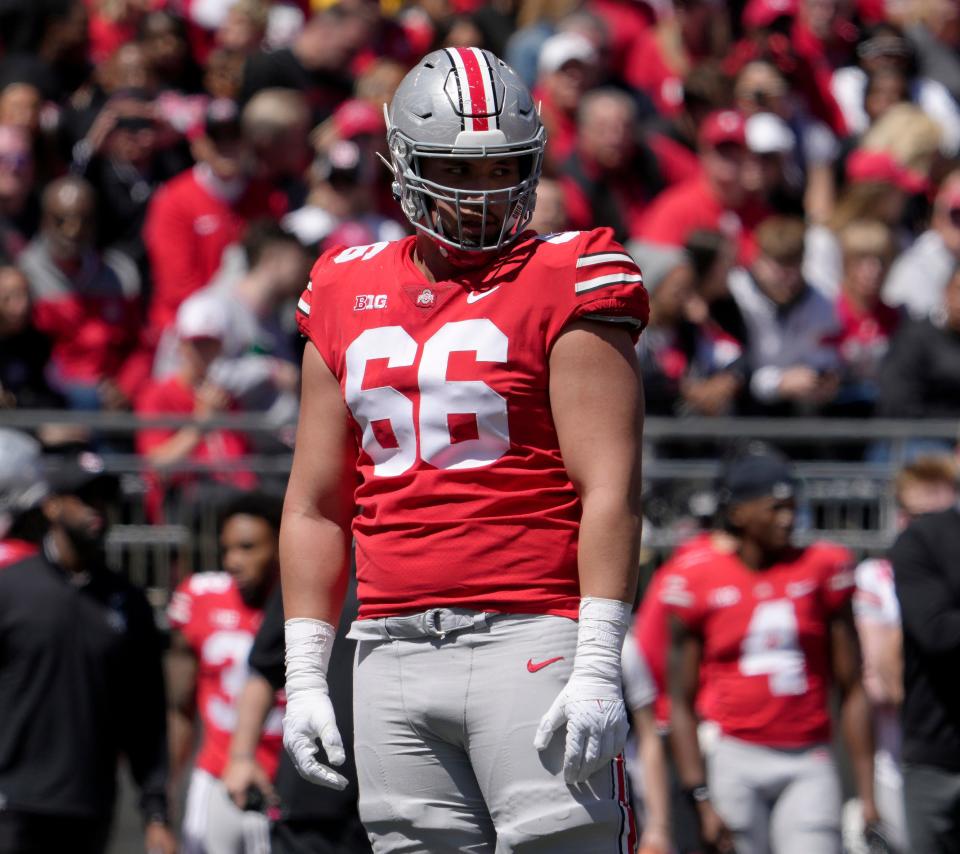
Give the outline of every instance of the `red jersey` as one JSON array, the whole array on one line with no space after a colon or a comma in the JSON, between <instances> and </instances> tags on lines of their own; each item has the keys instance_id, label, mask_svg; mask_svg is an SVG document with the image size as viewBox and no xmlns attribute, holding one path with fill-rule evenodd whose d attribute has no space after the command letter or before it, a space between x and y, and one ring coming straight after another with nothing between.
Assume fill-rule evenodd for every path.
<instances>
[{"instance_id":1,"label":"red jersey","mask_svg":"<svg viewBox=\"0 0 960 854\"><path fill-rule=\"evenodd\" d=\"M227 764L230 742L237 720L236 702L248 676L248 656L263 616L262 609L251 607L244 603L231 576L224 572L205 572L194 574L181 583L172 596L167 612L171 626L180 630L196 657L198 663L197 686L197 706L203 729L203 738L195 765L219 778ZM281 726L283 702L278 695L276 704L267 717L255 754L257 761L272 778L276 772L282 740Z\"/></svg>"},{"instance_id":2,"label":"red jersey","mask_svg":"<svg viewBox=\"0 0 960 854\"><path fill-rule=\"evenodd\" d=\"M792 558L758 573L747 568L736 555L704 552L663 576L660 598L694 632L702 637L701 681L709 690L699 703L704 717L717 722L726 735L772 747L804 748L830 739L830 718L827 705L831 677L829 621L852 597L855 581L850 552L832 544L817 544L794 552Z\"/></svg>"},{"instance_id":3,"label":"red jersey","mask_svg":"<svg viewBox=\"0 0 960 854\"><path fill-rule=\"evenodd\" d=\"M669 608L662 599L661 592L664 578L692 562L705 569L711 565L704 559L711 554L723 554L716 549L712 532L704 532L679 545L668 560L652 576L636 615L633 633L636 641L647 662L657 690L654 712L657 723L663 730L670 727L670 694L667 684L668 661L670 644ZM698 709L702 700L698 694ZM704 686L701 679L701 693Z\"/></svg>"},{"instance_id":4,"label":"red jersey","mask_svg":"<svg viewBox=\"0 0 960 854\"><path fill-rule=\"evenodd\" d=\"M577 548L581 504L562 462L548 394L550 350L565 327L578 317L622 323L638 333L647 321L648 306L638 267L606 229L541 236L528 232L487 267L430 284L413 262L414 238L326 252L314 267L298 313L300 326L341 384L357 446L354 531L361 618L376 618L444 606L519 613L547 613L575 618L579 603Z\"/></svg>"}]
</instances>

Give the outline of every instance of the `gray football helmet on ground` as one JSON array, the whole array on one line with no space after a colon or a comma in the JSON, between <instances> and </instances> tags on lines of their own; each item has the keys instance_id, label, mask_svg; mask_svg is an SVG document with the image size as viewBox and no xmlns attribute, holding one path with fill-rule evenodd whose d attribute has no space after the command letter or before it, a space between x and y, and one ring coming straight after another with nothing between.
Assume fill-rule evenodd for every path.
<instances>
[{"instance_id":1,"label":"gray football helmet on ground","mask_svg":"<svg viewBox=\"0 0 960 854\"><path fill-rule=\"evenodd\" d=\"M428 53L402 80L386 113L390 166L395 178L393 189L412 225L449 248L472 251L496 251L512 242L528 224L535 204L535 192L541 174L546 134L528 88L511 68L489 51L473 48L449 48ZM519 157L521 183L501 190L462 190L425 180L421 175L424 158L498 158ZM448 202L458 213L455 234L441 223L436 201ZM479 239L465 235L463 211L469 210L483 223ZM486 233L487 214L492 204L505 211L499 228Z\"/></svg>"}]
</instances>

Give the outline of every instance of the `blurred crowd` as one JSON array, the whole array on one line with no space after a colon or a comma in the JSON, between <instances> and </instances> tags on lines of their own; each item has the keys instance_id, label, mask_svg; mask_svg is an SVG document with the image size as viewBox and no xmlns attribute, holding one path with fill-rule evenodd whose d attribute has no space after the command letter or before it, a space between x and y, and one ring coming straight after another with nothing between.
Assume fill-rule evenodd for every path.
<instances>
[{"instance_id":1,"label":"blurred crowd","mask_svg":"<svg viewBox=\"0 0 960 854\"><path fill-rule=\"evenodd\" d=\"M639 345L651 415L951 416L960 413L960 10L953 0L344 0L11 0L0 10L0 406L182 414L203 422L225 411L260 412L277 425L291 423L297 407L300 350L292 308L317 254L332 245L357 245L398 238L408 230L382 163L385 103L411 63L434 47L476 45L502 55L533 88L549 137L534 226L543 233L608 225L638 259L651 297L651 325ZM154 465L227 460L284 446L233 432L191 428L143 430L134 445ZM42 435L48 445L78 438L62 428Z\"/></svg>"}]
</instances>

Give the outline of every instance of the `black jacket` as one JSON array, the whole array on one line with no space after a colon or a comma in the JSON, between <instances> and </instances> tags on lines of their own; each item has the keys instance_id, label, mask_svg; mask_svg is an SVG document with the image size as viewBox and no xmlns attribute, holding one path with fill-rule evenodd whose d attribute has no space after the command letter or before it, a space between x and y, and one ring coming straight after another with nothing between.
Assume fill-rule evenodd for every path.
<instances>
[{"instance_id":1,"label":"black jacket","mask_svg":"<svg viewBox=\"0 0 960 854\"><path fill-rule=\"evenodd\" d=\"M930 765L960 773L960 559L960 510L954 509L919 517L900 535L891 552L897 595L901 606L904 638L903 758L903 762Z\"/></svg>"},{"instance_id":2,"label":"black jacket","mask_svg":"<svg viewBox=\"0 0 960 854\"><path fill-rule=\"evenodd\" d=\"M39 553L0 567L0 796L11 811L108 819L113 812L118 758L123 753L142 792L141 805L146 819L166 814L166 716L160 640L149 604L141 592L104 567L91 567L89 572L72 578Z\"/></svg>"},{"instance_id":3,"label":"black jacket","mask_svg":"<svg viewBox=\"0 0 960 854\"><path fill-rule=\"evenodd\" d=\"M888 417L948 417L960 415L960 333L925 320L905 325L892 340L890 349L881 368L879 414Z\"/></svg>"}]
</instances>

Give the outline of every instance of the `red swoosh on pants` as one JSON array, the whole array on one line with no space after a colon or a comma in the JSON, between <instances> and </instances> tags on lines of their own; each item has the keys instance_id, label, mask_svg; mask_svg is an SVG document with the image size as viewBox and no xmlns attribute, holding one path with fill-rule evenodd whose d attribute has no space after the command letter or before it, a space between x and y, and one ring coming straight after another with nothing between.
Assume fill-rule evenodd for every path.
<instances>
[{"instance_id":1,"label":"red swoosh on pants","mask_svg":"<svg viewBox=\"0 0 960 854\"><path fill-rule=\"evenodd\" d=\"M527 665L527 669L530 673L534 673L546 667L551 664L564 659L564 656L560 656L541 661L543 662L534 663L532 659L528 659Z\"/></svg>"}]
</instances>

